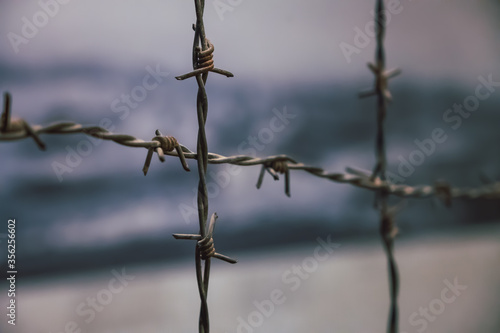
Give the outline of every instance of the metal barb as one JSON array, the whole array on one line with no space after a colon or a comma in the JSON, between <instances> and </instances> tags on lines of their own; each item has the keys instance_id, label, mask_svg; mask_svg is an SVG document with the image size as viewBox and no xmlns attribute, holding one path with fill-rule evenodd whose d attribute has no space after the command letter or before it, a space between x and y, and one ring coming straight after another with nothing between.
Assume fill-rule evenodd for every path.
<instances>
[{"instance_id":1,"label":"metal barb","mask_svg":"<svg viewBox=\"0 0 500 333\"><path fill-rule=\"evenodd\" d=\"M446 207L451 207L452 201L452 197L451 188L448 182L440 180L439 180L435 182L435 186L436 198L442 200L442 201Z\"/></svg>"},{"instance_id":2,"label":"metal barb","mask_svg":"<svg viewBox=\"0 0 500 333\"><path fill-rule=\"evenodd\" d=\"M305 164L297 161L286 155L277 155L260 158L252 156L241 155L227 156L209 152L207 163L212 164L229 164L243 166L263 165L276 160L286 160L290 170L301 170L313 176L331 181L336 183L347 184L357 187L377 192L383 189L391 195L406 198L423 198L438 197L434 184L411 185L405 184L393 184L382 180L380 176L373 177L372 172L365 171L361 172L354 168L346 168L347 172L331 172L319 167ZM130 135L113 133L103 128L95 126L85 126L72 122L59 122L45 126L35 125L31 127L36 135L45 134L71 134L82 133L101 140L112 141L123 146L135 148L155 148L159 146L159 141L145 141ZM500 182L496 181L476 187L454 187L450 185L451 198L473 200L481 199L500 200ZM31 137L26 131L0 133L0 141L13 141L20 140ZM180 143L178 148L182 153L185 159L192 159L197 160L197 153L192 151ZM181 158L176 147L175 151L165 153L164 155ZM274 177L272 169L264 168Z\"/></svg>"},{"instance_id":3,"label":"metal barb","mask_svg":"<svg viewBox=\"0 0 500 333\"><path fill-rule=\"evenodd\" d=\"M285 194L289 197L291 196L290 191L290 175L287 161L281 158L277 159L271 161L267 163L263 163L256 186L259 190L262 184L265 171L269 172L273 177L275 181L279 179L278 173L285 174Z\"/></svg>"},{"instance_id":4,"label":"metal barb","mask_svg":"<svg viewBox=\"0 0 500 333\"><path fill-rule=\"evenodd\" d=\"M233 264L237 263L237 260L221 254L215 252L214 242L213 237L216 221L218 217L216 213L213 213L207 228L205 236L203 237L199 234L173 234L174 239L187 240L196 240L199 251L200 256L202 260L206 260L211 257L219 259L227 262Z\"/></svg>"},{"instance_id":5,"label":"metal barb","mask_svg":"<svg viewBox=\"0 0 500 333\"><path fill-rule=\"evenodd\" d=\"M176 77L177 80L184 80L201 74L205 74L209 72L212 72L223 75L227 77L235 77L232 73L228 71L216 68L215 69L213 58L213 53L215 49L212 43L207 39L208 49L204 50L200 50L199 47L195 49L196 59L197 59L194 67L195 69L187 74L181 75ZM195 24L193 27L196 32Z\"/></svg>"},{"instance_id":6,"label":"metal barb","mask_svg":"<svg viewBox=\"0 0 500 333\"><path fill-rule=\"evenodd\" d=\"M160 143L156 146L150 147L149 146L147 155L144 166L142 170L145 176L146 176L149 169L152 157L154 152L156 151L161 162L165 162L165 154L171 152L175 149L179 157L181 164L185 170L189 172L190 170L185 158L184 154L177 141L174 137L170 136L163 136L158 129L155 131L156 137L152 138L152 142L156 142Z\"/></svg>"},{"instance_id":7,"label":"metal barb","mask_svg":"<svg viewBox=\"0 0 500 333\"><path fill-rule=\"evenodd\" d=\"M19 134L28 137L32 137L35 142L40 150L47 150L45 145L38 135L28 123L24 119L18 118L11 119L11 111L12 99L10 93L6 92L4 94L4 106L1 118L0 125L0 133L5 134Z\"/></svg>"},{"instance_id":8,"label":"metal barb","mask_svg":"<svg viewBox=\"0 0 500 333\"><path fill-rule=\"evenodd\" d=\"M4 133L8 131L8 129L10 122L11 102L11 97L10 93L6 92L4 94L4 106L1 118L1 123L0 132Z\"/></svg>"}]
</instances>

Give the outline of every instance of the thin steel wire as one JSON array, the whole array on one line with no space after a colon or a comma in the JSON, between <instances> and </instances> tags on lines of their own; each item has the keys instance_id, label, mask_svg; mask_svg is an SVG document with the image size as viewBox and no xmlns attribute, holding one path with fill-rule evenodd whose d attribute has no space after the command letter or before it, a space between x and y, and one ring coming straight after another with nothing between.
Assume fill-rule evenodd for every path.
<instances>
[{"instance_id":1,"label":"thin steel wire","mask_svg":"<svg viewBox=\"0 0 500 333\"><path fill-rule=\"evenodd\" d=\"M213 214L207 231L206 228L206 223L208 215L208 198L206 182L206 175L208 164L208 145L206 137L205 128L208 111L208 99L205 87L208 77L210 71L230 77L234 76L229 72L215 68L213 58L214 46L206 37L203 17L205 4L205 0L195 0L196 23L193 27L195 31L192 52L192 59L193 71L187 74L176 77L179 81L195 76L198 86L198 90L196 103L198 124L197 155L198 174L199 178L197 198L199 225L199 235L185 235L173 234L178 239L194 239L189 237L194 237L198 238L195 250L195 256L197 283L201 302L199 321L199 333L209 333L210 328L207 298L209 283L211 264L211 256L234 264L236 261L228 257L223 256L215 252L212 235L214 230L217 217L216 213ZM188 238L183 238L183 236L188 236Z\"/></svg>"},{"instance_id":2,"label":"thin steel wire","mask_svg":"<svg viewBox=\"0 0 500 333\"><path fill-rule=\"evenodd\" d=\"M205 229L206 221L208 214L208 200L205 175L207 170L208 149L205 131L205 125L207 117L208 107L208 99L206 93L205 86L208 76L207 71L200 74L196 74L196 78L198 85L197 104L198 134L197 153L198 157L197 161L198 165L199 184L198 189L198 209L200 233L201 238L205 238L207 234ZM209 324L209 318L207 298L211 262L210 257L204 259L204 273L202 279L201 270L202 269L200 247L198 243L196 244L195 255L198 288L200 293L201 305L199 321L199 333L208 333L210 329ZM203 22L204 0L195 0L196 14L197 19L193 47L193 70L197 68L197 64L194 61L197 57L197 53L205 52L208 47L205 34ZM199 50L198 44L201 44L201 52Z\"/></svg>"},{"instance_id":3,"label":"thin steel wire","mask_svg":"<svg viewBox=\"0 0 500 333\"><path fill-rule=\"evenodd\" d=\"M209 72L232 77L232 73L215 67L213 59L214 46L206 37L203 19L205 0L195 0L196 22L193 26L194 36L192 56L193 68L192 72L176 77L179 81L195 76L198 86L196 103L198 124L198 136L196 153L178 143L175 138L163 136L157 129L156 136L150 141L145 141L130 135L116 134L97 126L86 126L73 122L61 122L45 126L30 126L24 119L11 119L11 95L6 93L4 99L4 110L0 123L0 141L12 141L32 137L40 149L45 150L45 146L39 134L66 134L81 133L103 140L109 140L128 147L140 147L149 149L143 171L146 176L154 151L158 154L159 159L163 162L166 155L179 157L182 167L187 171L190 171L185 159L197 159L199 181L197 198L199 221L199 234L173 234L176 239L196 240L195 254L196 274L201 303L199 321L199 332L208 333L210 328L207 298L212 257L234 264L236 260L216 252L213 237L217 215L213 213L207 228L208 208L208 200L206 184L206 175L208 164L231 164L241 166L263 165L257 183L257 189L261 186L265 171L269 172L275 180L279 178L278 174L285 174L285 193L290 197L290 170L302 170L317 177L374 191L376 195L376 203L380 213L380 232L388 264L391 303L387 328L388 333L398 333L398 303L399 278L394 253L394 239L397 233L394 218L400 207L389 207L388 200L389 196L420 198L437 197L449 205L452 198L475 199L500 199L500 181L473 188L457 188L443 182L437 182L433 185L417 185L395 184L387 179L387 166L384 123L387 111L387 105L392 99L388 86L388 80L400 73L400 69L386 70L385 61L384 39L386 30L383 0L376 0L376 49L375 64L367 64L375 77L374 88L360 93L360 97L377 96L377 129L375 149L376 164L372 172L351 168L347 168L345 173L336 173L328 172L321 168L300 163L285 155L279 155L260 158L242 155L228 156L208 152L208 146L205 133L205 127L208 111L208 100L205 88Z\"/></svg>"},{"instance_id":4,"label":"thin steel wire","mask_svg":"<svg viewBox=\"0 0 500 333\"><path fill-rule=\"evenodd\" d=\"M0 126L0 133L5 134L18 132L20 131L25 133L33 138L35 142L41 150L45 150L46 148L45 144L41 140L38 135L34 132L33 128L24 120L19 118L11 119L11 111L12 99L10 93L6 92L4 95L4 110L1 117Z\"/></svg>"},{"instance_id":5,"label":"thin steel wire","mask_svg":"<svg viewBox=\"0 0 500 333\"><path fill-rule=\"evenodd\" d=\"M377 166L372 177L377 175L377 169L383 182L386 180L386 172L387 164L385 138L385 121L387 110L387 103L391 96L387 84L387 79L385 71L385 57L384 42L386 26L386 18L384 12L384 0L377 0L375 9L376 11L376 67L377 71L374 72L376 76L377 110L377 137L376 144ZM398 333L398 305L397 301L399 290L399 274L397 264L394 257L394 217L389 215L388 210L388 192L383 188L378 194L380 213L380 232L384 248L387 258L389 287L390 289L390 307L387 328L388 333Z\"/></svg>"},{"instance_id":6,"label":"thin steel wire","mask_svg":"<svg viewBox=\"0 0 500 333\"><path fill-rule=\"evenodd\" d=\"M373 91L368 93L362 93L360 97L366 97L375 95L377 99L377 129L375 150L376 154L376 165L370 178L374 179L378 176L382 182L386 183L387 175L387 165L385 135L385 120L387 112L387 104L392 98L391 94L388 87L388 79L400 73L399 70L386 71L386 67L384 41L386 30L386 17L384 11L384 0L377 0L375 6L376 50L375 58L376 64L367 64L375 76L375 87ZM398 305L397 301L399 289L399 274L393 251L394 249L394 239L397 234L394 219L394 213L390 211L388 204L389 192L385 187L381 187L376 194L376 206L380 212L380 233L385 253L387 258L389 287L390 291L390 307L387 328L388 333L398 333Z\"/></svg>"},{"instance_id":7,"label":"thin steel wire","mask_svg":"<svg viewBox=\"0 0 500 333\"><path fill-rule=\"evenodd\" d=\"M388 180L382 181L380 177L373 178L372 174L368 171L350 167L346 168L346 172L329 172L320 167L305 164L297 161L286 155L277 155L260 158L244 155L225 156L220 154L208 152L208 164L229 164L241 166L268 165L275 161L286 161L289 170L302 170L314 176L338 183L349 184L355 187L376 191L384 189L391 195L404 198L425 198L436 197L443 200L456 199L500 199L500 182L494 182L476 187L454 187L447 183L439 182L433 185L418 185L396 184L392 183ZM32 127L35 134L73 134L80 133L100 139L111 141L124 146L138 148L156 148L162 145L157 141L145 141L130 135L112 133L104 128L96 126L86 126L73 122L60 122L45 126L33 125ZM26 131L22 130L18 132L6 133L0 133L0 141L15 141L31 137ZM178 143L186 159L197 159L197 154L185 146ZM167 156L180 157L177 151L163 152Z\"/></svg>"}]
</instances>

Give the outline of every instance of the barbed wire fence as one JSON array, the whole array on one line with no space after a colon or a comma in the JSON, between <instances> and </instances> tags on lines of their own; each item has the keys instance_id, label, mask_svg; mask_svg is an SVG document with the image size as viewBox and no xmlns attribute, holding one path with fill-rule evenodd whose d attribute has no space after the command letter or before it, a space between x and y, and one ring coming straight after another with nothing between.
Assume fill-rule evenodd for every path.
<instances>
[{"instance_id":1,"label":"barbed wire fence","mask_svg":"<svg viewBox=\"0 0 500 333\"><path fill-rule=\"evenodd\" d=\"M388 79L400 73L398 69L387 71L385 66L385 57L384 42L386 26L386 18L384 12L384 0L377 0L375 12L376 46L376 55L375 64L369 62L368 66L375 76L375 85L374 90L365 94L361 94L361 97L368 97L371 95L376 95L377 103L377 114L376 153L376 165L372 174L371 178L379 176L382 182L386 182L387 178L386 174L387 164L384 127L387 110L387 104L391 99L391 94L388 88ZM398 309L397 300L399 285L398 269L393 253L394 245L394 241L397 231L394 221L394 214L388 210L388 193L386 189L382 187L376 192L376 206L380 211L380 232L385 252L386 252L389 271L390 305L387 333L396 333L398 325Z\"/></svg>"},{"instance_id":2,"label":"barbed wire fence","mask_svg":"<svg viewBox=\"0 0 500 333\"><path fill-rule=\"evenodd\" d=\"M199 182L197 196L199 227L199 234L173 234L175 239L196 240L195 251L196 276L200 299L199 332L206 333L210 332L208 305L207 300L212 257L234 264L236 260L215 252L213 235L218 214L213 212L207 225L209 207L206 180L208 164L231 164L241 166L262 165L257 182L257 189L261 186L266 171L277 181L280 173L285 176L285 194L290 197L290 170L303 170L311 175L338 183L345 183L375 192L375 207L380 213L380 233L388 264L390 299L390 305L387 328L388 333L398 333L398 303L399 279L397 266L394 256L394 240L397 234L395 215L401 208L401 204L390 207L388 201L390 196L402 198L417 198L436 197L447 203L456 198L469 199L500 199L500 181L477 187L462 188L453 186L444 182L437 182L432 185L421 185L413 186L391 182L388 176L384 124L389 103L392 97L388 87L388 80L401 73L400 69L386 70L384 40L386 29L386 18L384 14L384 0L376 0L375 14L376 42L375 63L367 64L375 77L374 88L359 94L361 98L376 96L376 118L377 130L375 144L376 165L372 172L349 167L343 172L329 172L322 168L301 163L286 155L278 155L261 158L243 155L226 156L209 152L205 131L205 125L208 113L208 98L205 88L209 71L233 78L232 73L215 67L213 58L214 46L206 36L203 19L205 0L195 0L196 23L192 26L194 33L192 56L193 71L175 78L181 81L195 76L198 87L196 102L198 125L198 135L196 153L178 142L174 137L162 135L157 129L154 136L149 142L130 135L113 133L99 126L86 126L73 122L59 122L45 126L31 125L23 119L11 117L12 97L7 91L4 95L4 105L0 123L0 141L15 141L31 137L42 151L47 148L40 136L42 134L69 134L82 133L95 138L114 142L127 147L144 148L148 150L143 170L146 176L155 151L161 163L165 161L165 156L178 157L184 170L190 171L187 159L197 160Z\"/></svg>"}]
</instances>

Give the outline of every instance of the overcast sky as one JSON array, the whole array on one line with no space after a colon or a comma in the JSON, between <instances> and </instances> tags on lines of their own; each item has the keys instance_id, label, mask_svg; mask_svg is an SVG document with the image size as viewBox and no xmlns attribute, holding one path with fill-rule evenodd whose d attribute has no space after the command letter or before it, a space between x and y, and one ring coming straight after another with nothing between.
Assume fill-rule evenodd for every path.
<instances>
[{"instance_id":1,"label":"overcast sky","mask_svg":"<svg viewBox=\"0 0 500 333\"><path fill-rule=\"evenodd\" d=\"M195 17L193 1L179 0L137 0L72 0L56 9L54 15L44 22L39 1L0 1L0 61L10 64L45 64L63 61L98 62L107 65L127 68L159 62L179 73L190 66L190 52L193 34L191 27ZM229 1L207 0L205 19L207 34L216 46L215 59L216 65L234 72L242 78L259 76L302 81L341 77L367 76L365 63L373 58L374 44L373 39L347 62L340 48L342 41L354 46L355 28L365 29L365 25L374 19L371 15L374 1L278 0L231 1L236 4L217 10L215 4ZM401 66L407 74L428 77L460 78L473 80L479 75L496 69L499 53L497 25L494 19L499 7L491 0L473 1L459 0L455 1L401 0L399 5L395 6L388 28L387 42L388 66ZM35 19L41 20L41 26L27 44L19 44L17 54L8 38L9 32L22 36L23 16L33 23ZM387 4L399 2L392 0Z\"/></svg>"}]
</instances>

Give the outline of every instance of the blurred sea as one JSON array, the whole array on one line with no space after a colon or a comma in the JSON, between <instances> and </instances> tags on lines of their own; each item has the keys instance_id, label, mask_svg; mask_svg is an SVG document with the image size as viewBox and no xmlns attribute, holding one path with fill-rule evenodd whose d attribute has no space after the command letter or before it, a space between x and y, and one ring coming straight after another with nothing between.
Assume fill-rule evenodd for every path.
<instances>
[{"instance_id":1,"label":"blurred sea","mask_svg":"<svg viewBox=\"0 0 500 333\"><path fill-rule=\"evenodd\" d=\"M31 140L2 144L1 193L2 219L16 218L25 274L62 269L93 267L115 260L119 253L123 260L134 260L134 248L140 244L142 253L135 260L153 260L171 257L180 244L169 237L172 232L195 232L197 223L194 202L197 183L195 162L189 161L193 173L183 171L178 160L170 158L163 165L155 158L146 178L141 172L147 150L123 147L111 142L103 142L79 135L43 136L48 146L48 152L40 152ZM234 83L214 77L209 83L210 113L207 129L210 151L230 155L245 153L260 156L284 153L308 164L321 166L328 170L341 172L349 166L370 170L374 163L373 140L375 134L373 100L357 100L354 92L362 83L345 85L334 81L274 87L272 96L263 88ZM254 187L261 167L246 167L231 173L227 166L211 166L209 176L210 213L216 211L220 217L218 231L221 245L239 248L300 241L305 234L335 230L339 237L375 233L377 229L376 214L372 207L373 194L345 185L332 184L301 172L291 172L292 198L287 198L283 192L283 180L275 183L268 174L260 191ZM141 83L143 72L131 72L124 81L123 74L82 64L62 69L58 66L22 73L20 68L0 68L6 74L0 76L22 78L14 96L14 112L35 124L48 124L54 121L72 120L87 125L97 125L105 118L114 132L130 134L148 140L157 128L195 150L196 120L193 107L194 91L176 88L173 78L169 78L123 119L106 102ZM449 138L443 143L435 143L434 152L423 161L405 181L410 184L432 183L441 178L458 186L480 186L481 171L495 178L498 161L494 126L500 119L498 98L490 98L455 131L443 119L443 112L456 101L460 102L471 92L450 82L421 86L401 78L394 82L393 93L395 97L387 123L389 170L397 175L407 171L410 154L419 148L413 140L428 141L434 128L442 128ZM460 201L447 210L437 201L424 199L411 201L398 219L404 233L470 223L492 222L498 214L497 203ZM29 109L40 112L23 112L31 105L21 97L36 95L41 83L38 77L43 77L43 95L52 97ZM289 114L279 127L282 131L270 132L271 120ZM82 86L88 87L88 98L72 99L82 91ZM255 235L251 240L241 235ZM257 140L252 146L251 137Z\"/></svg>"}]
</instances>

